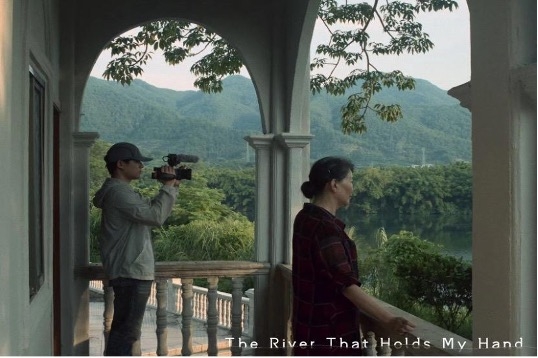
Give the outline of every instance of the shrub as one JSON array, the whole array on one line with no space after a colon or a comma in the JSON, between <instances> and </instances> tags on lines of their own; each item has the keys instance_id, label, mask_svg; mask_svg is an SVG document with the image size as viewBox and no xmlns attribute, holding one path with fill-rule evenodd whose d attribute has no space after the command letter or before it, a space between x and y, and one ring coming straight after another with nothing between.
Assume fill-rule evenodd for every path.
<instances>
[{"instance_id":1,"label":"shrub","mask_svg":"<svg viewBox=\"0 0 538 358\"><path fill-rule=\"evenodd\" d=\"M401 231L398 235L393 235L378 249L372 250L367 262L363 267L369 269L365 274L365 282L376 296L400 308L412 312L419 312L430 311L433 315L434 323L448 330L455 332L468 320L472 310L472 270L471 263L442 254L439 246L421 239L406 231Z\"/></svg>"},{"instance_id":2,"label":"shrub","mask_svg":"<svg viewBox=\"0 0 538 358\"><path fill-rule=\"evenodd\" d=\"M196 220L184 225L161 228L155 231L155 255L157 261L173 261L188 260L199 261L222 260L249 260L253 258L254 232L254 225L246 219L224 218L219 221Z\"/></svg>"}]
</instances>

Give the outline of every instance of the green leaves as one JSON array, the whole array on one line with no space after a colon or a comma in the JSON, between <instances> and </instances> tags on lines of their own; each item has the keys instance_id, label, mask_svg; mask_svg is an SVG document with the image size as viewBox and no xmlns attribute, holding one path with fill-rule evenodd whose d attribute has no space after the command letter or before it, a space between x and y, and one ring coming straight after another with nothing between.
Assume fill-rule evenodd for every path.
<instances>
[{"instance_id":1,"label":"green leaves","mask_svg":"<svg viewBox=\"0 0 538 358\"><path fill-rule=\"evenodd\" d=\"M451 331L456 332L467 320L472 310L472 271L471 264L461 259L445 255L441 251L441 247L430 242L421 239L409 231L401 231L387 239L377 249L371 249L362 267L367 270L360 275L366 278L365 282L378 297L411 313L420 315L426 311L433 313L433 317L422 317Z\"/></svg>"},{"instance_id":2,"label":"green leaves","mask_svg":"<svg viewBox=\"0 0 538 358\"><path fill-rule=\"evenodd\" d=\"M396 56L406 53L417 54L426 52L433 48L433 43L416 18L420 12L450 10L457 8L456 0L418 0L415 5L406 1L388 0L382 4L377 0L371 4L364 2L354 3L350 1L322 0L318 12L318 17L329 33L329 42L318 45L310 67L313 72L311 78L311 91L316 94L323 90L332 95L348 95L347 104L342 107L342 129L344 133L363 133L368 129L365 120L369 112L383 121L394 122L404 117L400 106L394 103L384 104L375 102L374 96L384 88L395 87L401 90L414 90L414 80L398 71L383 73L375 67L375 57L389 55ZM110 50L113 58L103 74L104 78L118 81L123 85L132 83L133 78L143 74L143 67L151 57L154 51L162 51L168 64L176 65L191 57L199 57L189 70L198 77L193 84L201 90L208 93L222 92L222 79L226 76L239 73L243 63L239 52L216 34L203 27L183 21L157 21L144 25L135 35L123 35L113 40L106 48ZM376 41L370 37L375 31L373 27L381 28L385 36L384 41ZM362 82L362 90L356 93L346 93L353 87ZM346 74L341 77L336 76L337 70L346 67Z\"/></svg>"},{"instance_id":3,"label":"green leaves","mask_svg":"<svg viewBox=\"0 0 538 358\"><path fill-rule=\"evenodd\" d=\"M404 117L399 104L373 104L375 94L386 88L395 86L400 90L414 89L414 80L398 71L383 73L375 68L373 56L390 55L400 55L404 53L425 53L434 47L427 33L423 32L422 25L414 20L420 11L437 11L457 7L456 1L423 1L415 5L401 1L387 1L385 5L380 6L377 0L372 5L365 3L358 4L340 3L331 0L321 1L319 17L329 32L330 38L329 43L317 45L316 56L312 61L311 69L317 71L326 70L330 75L313 74L311 86L312 92L318 93L324 88L328 94L341 95L362 80L362 91L348 96L348 101L342 108L342 129L344 133L364 133L367 129L365 121L367 114L371 112L380 119L391 123ZM369 28L376 22L388 37L387 42L377 42L370 39ZM337 68L351 65L351 70L344 78L338 79L333 76Z\"/></svg>"},{"instance_id":4,"label":"green leaves","mask_svg":"<svg viewBox=\"0 0 538 358\"><path fill-rule=\"evenodd\" d=\"M213 51L208 54L194 64L191 68L191 72L199 77L194 83L196 87L207 93L216 93L222 91L222 80L225 76L239 73L242 66L242 61L238 52L235 48L232 47L223 40L221 39L213 41Z\"/></svg>"},{"instance_id":5,"label":"green leaves","mask_svg":"<svg viewBox=\"0 0 538 358\"><path fill-rule=\"evenodd\" d=\"M472 312L472 271L470 263L448 256L441 254L438 247L431 243L423 241L407 232L401 232L389 239L386 245L384 253L386 263L393 266L395 275L401 280L403 288L411 301L415 301L432 307L438 319L446 329L453 331L459 328L465 319Z\"/></svg>"},{"instance_id":6,"label":"green leaves","mask_svg":"<svg viewBox=\"0 0 538 358\"><path fill-rule=\"evenodd\" d=\"M116 56L108 65L103 75L105 79L117 81L124 85L131 83L133 79L143 73L143 67L151 57L154 51L162 51L166 62L171 65L176 65L188 58L205 54L191 66L191 72L199 77L193 85L208 93L222 92L222 80L225 76L238 73L243 65L238 51L214 33L201 26L182 21L157 21L145 25L134 35L124 35L116 38L105 48L110 50L112 56Z\"/></svg>"},{"instance_id":7,"label":"green leaves","mask_svg":"<svg viewBox=\"0 0 538 358\"><path fill-rule=\"evenodd\" d=\"M452 11L458 7L457 1L453 0L418 0L417 3L417 7L422 11L438 11L447 9L451 11Z\"/></svg>"},{"instance_id":8,"label":"green leaves","mask_svg":"<svg viewBox=\"0 0 538 358\"><path fill-rule=\"evenodd\" d=\"M177 261L184 260L199 261L222 260L251 260L253 255L254 239L254 225L245 219L224 218L218 221L198 220L179 226L170 226L165 229L156 230L155 241L155 253L157 261Z\"/></svg>"},{"instance_id":9,"label":"green leaves","mask_svg":"<svg viewBox=\"0 0 538 358\"><path fill-rule=\"evenodd\" d=\"M379 103L371 104L373 100L374 95L379 92L385 87L395 87L401 90L415 89L415 81L410 77L404 76L402 72L397 70L388 73L384 73L379 71L356 71L352 73L344 79L338 79L334 77L329 77L319 74L313 77L311 83L311 91L319 93L323 88L329 93L336 95L340 95L345 94L346 90L360 82L362 91L349 95L347 102L341 109L342 117L342 131L347 134L356 133L362 133L367 130L365 122L367 111L372 111L381 119L388 122L394 122L403 117L401 107L397 104L391 104L387 105ZM323 62L317 62L316 66Z\"/></svg>"}]
</instances>

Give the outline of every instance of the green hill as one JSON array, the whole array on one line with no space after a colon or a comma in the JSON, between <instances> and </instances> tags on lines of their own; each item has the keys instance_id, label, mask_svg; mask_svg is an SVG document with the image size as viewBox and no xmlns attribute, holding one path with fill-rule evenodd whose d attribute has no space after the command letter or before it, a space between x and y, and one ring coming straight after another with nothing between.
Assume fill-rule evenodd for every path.
<instances>
[{"instance_id":1,"label":"green hill","mask_svg":"<svg viewBox=\"0 0 538 358\"><path fill-rule=\"evenodd\" d=\"M156 157L171 153L197 154L205 163L245 162L247 146L243 138L247 135L262 132L258 103L252 82L243 76L232 76L225 79L223 92L218 94L206 94L199 91L177 91L155 87L137 79L129 86L90 77L85 91L82 109L81 131L98 131L102 139L109 142L131 141ZM359 166L378 165L404 165L421 164L423 160L430 164L443 164L458 160L471 161L471 117L469 111L459 106L458 102L444 91L426 81L417 79L415 91L385 90L374 99L380 102L401 104L405 118L395 123L386 123L374 118L367 118L368 132L361 135L343 135L340 129L340 108L345 102L345 96L336 97L321 93L311 97L311 131L314 137L311 148L312 160L327 155L341 155L349 157Z\"/></svg>"}]
</instances>

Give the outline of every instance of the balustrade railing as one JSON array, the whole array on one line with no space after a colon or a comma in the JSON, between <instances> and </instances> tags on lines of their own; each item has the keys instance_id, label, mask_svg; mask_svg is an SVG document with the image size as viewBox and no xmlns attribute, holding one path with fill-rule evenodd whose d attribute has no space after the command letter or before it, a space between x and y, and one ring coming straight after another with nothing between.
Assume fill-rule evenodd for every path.
<instances>
[{"instance_id":1,"label":"balustrade railing","mask_svg":"<svg viewBox=\"0 0 538 358\"><path fill-rule=\"evenodd\" d=\"M207 355L217 355L218 350L216 333L218 326L229 327L232 339L230 349L232 355L241 355L243 349L238 345L245 328L252 331L252 300L243 297L243 279L247 276L268 274L270 265L266 263L220 261L192 262L171 263L161 262L156 264L156 277L153 296L148 303L156 307L157 325L157 355L168 355L166 330L168 309L181 314L183 340L181 355L192 355L192 320L203 320L207 322L208 345ZM414 322L417 326L411 335L399 336L387 331L378 321L364 314L361 317L361 329L363 333L363 345L365 355L472 355L472 341L466 339L423 320L384 302L378 300L381 305L398 316L403 316ZM282 300L278 312L273 313L272 320L283 327L288 341L292 341L291 328L292 291L290 265L278 265L276 272L276 289L289 299ZM109 331L113 313L113 291L103 280L104 302L104 326L105 342ZM89 265L78 270L77 274L92 281L105 279L101 265ZM218 293L217 286L219 277L232 277L232 294ZM208 289L193 286L193 278L206 278L208 282ZM181 278L181 285L170 280ZM284 353L290 355L292 351L288 347Z\"/></svg>"},{"instance_id":2,"label":"balustrade railing","mask_svg":"<svg viewBox=\"0 0 538 358\"><path fill-rule=\"evenodd\" d=\"M377 320L362 313L361 318L361 328L363 339L360 343L364 350L364 354L370 356L400 356L404 355L419 356L435 356L472 355L472 341L464 338L431 323L421 319L380 300L376 299L380 305L397 316L405 317L413 322L416 326L412 333L402 336L389 331ZM287 333L291 337L291 309L292 305L291 278L291 265L278 265L277 270L282 281L281 286L289 299L284 304L283 314L288 326ZM289 348L286 353L290 356L291 352Z\"/></svg>"},{"instance_id":3,"label":"balustrade railing","mask_svg":"<svg viewBox=\"0 0 538 358\"><path fill-rule=\"evenodd\" d=\"M239 340L242 336L244 327L252 328L249 312L248 299L243 297L243 281L245 276L268 275L270 264L262 263L238 261L209 261L207 262L160 262L156 264L156 276L154 290L148 303L156 308L156 317L157 355L168 355L167 332L167 314L171 305L181 316L183 341L181 355L191 355L193 351L192 346L192 319L206 320L207 324L208 346L207 355L218 355L217 326L229 327L231 335L230 349L232 355L241 355L242 350L239 344ZM113 289L108 286L106 278L100 264L93 264L77 269L78 275L92 281L101 280L105 306L103 317L105 344L107 340L110 329L113 313ZM232 294L219 293L217 290L218 280L223 277L232 277ZM193 286L194 278L206 278L208 282L208 289ZM169 289L170 280L181 278L181 285L176 288ZM136 345L133 349L135 354L140 354L140 347ZM92 283L93 286L99 285Z\"/></svg>"},{"instance_id":4,"label":"balustrade railing","mask_svg":"<svg viewBox=\"0 0 538 358\"><path fill-rule=\"evenodd\" d=\"M231 318L233 302L232 294L224 292L217 291L217 301L216 305L218 314L218 321L217 326L220 328L231 329ZM181 293L182 288L181 279L168 279L168 296L166 309L167 313L181 315L183 305ZM208 290L207 288L193 285L192 289L193 293L193 319L203 322L207 322L207 315L208 305L207 300ZM241 318L243 330L243 336L252 337L252 331L251 312L253 312L254 299L253 298L254 290L250 289L244 292L245 296L241 297ZM153 285L150 296L148 300L147 307L157 309L158 305L156 285ZM89 283L90 290L100 294L104 294L104 286L102 280L94 280Z\"/></svg>"}]
</instances>

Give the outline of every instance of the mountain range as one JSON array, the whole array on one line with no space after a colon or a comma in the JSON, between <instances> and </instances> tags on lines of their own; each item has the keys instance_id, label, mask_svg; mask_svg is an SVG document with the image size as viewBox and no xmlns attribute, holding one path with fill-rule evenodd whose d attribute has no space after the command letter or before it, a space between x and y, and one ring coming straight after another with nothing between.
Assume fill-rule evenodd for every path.
<instances>
[{"instance_id":1,"label":"mountain range","mask_svg":"<svg viewBox=\"0 0 538 358\"><path fill-rule=\"evenodd\" d=\"M118 83L90 77L84 93L80 131L98 131L101 139L108 142L129 141L135 143L145 152L159 158L169 153L181 153L197 155L206 163L217 164L253 162L253 152L243 138L249 134L261 134L261 121L258 103L252 80L242 76L231 76L224 79L222 92L217 94L207 94L200 91L177 91L155 87L141 80L135 80L127 87ZM347 96L334 96L323 93L312 95L310 104L311 132L314 136L311 145L311 156L314 160L327 155L339 155L349 157L357 166L377 166L427 164L444 164L460 160L471 161L471 114L446 92L427 81L416 78L416 88L411 91L399 91L395 89L385 89L373 99L386 104L399 103L405 117L394 123L387 123L371 116L366 119L368 129L365 134L343 135L340 126L340 108L345 104Z\"/></svg>"}]
</instances>

